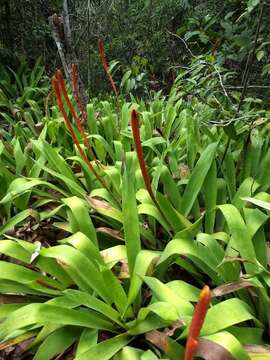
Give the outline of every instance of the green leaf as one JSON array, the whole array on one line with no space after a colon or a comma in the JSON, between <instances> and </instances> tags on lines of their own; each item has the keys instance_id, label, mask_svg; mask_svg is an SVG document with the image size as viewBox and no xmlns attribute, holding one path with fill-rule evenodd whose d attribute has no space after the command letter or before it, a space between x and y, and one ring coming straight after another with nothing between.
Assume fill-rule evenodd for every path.
<instances>
[{"instance_id":1,"label":"green leaf","mask_svg":"<svg viewBox=\"0 0 270 360\"><path fill-rule=\"evenodd\" d=\"M96 247L98 245L97 243L97 239L96 232L89 214L89 208L86 202L83 200L77 197L73 196L73 197L62 199L63 203L67 205L71 210L73 216L73 220L72 222L73 226L72 230L73 232L77 232L79 231L86 235L93 243Z\"/></svg>"},{"instance_id":2,"label":"green leaf","mask_svg":"<svg viewBox=\"0 0 270 360\"><path fill-rule=\"evenodd\" d=\"M266 210L270 211L270 203L265 201L250 197L243 197L242 200L246 201L262 208Z\"/></svg>"},{"instance_id":3,"label":"green leaf","mask_svg":"<svg viewBox=\"0 0 270 360\"><path fill-rule=\"evenodd\" d=\"M236 248L241 255L241 257L253 263L250 263L244 263L245 268L248 273L253 273L258 271L258 266L252 262L256 261L256 255L248 227L246 225L238 209L234 206L230 204L226 204L218 207L222 212L225 218L232 236L230 243L231 247Z\"/></svg>"},{"instance_id":4,"label":"green leaf","mask_svg":"<svg viewBox=\"0 0 270 360\"><path fill-rule=\"evenodd\" d=\"M42 256L56 259L57 261L75 282L81 290L91 293L93 289L104 299L109 303L111 302L111 298L109 290L105 286L97 264L92 263L85 255L76 249L70 246L66 245L61 245L59 246L55 246L47 249L43 248L40 253Z\"/></svg>"},{"instance_id":5,"label":"green leaf","mask_svg":"<svg viewBox=\"0 0 270 360\"><path fill-rule=\"evenodd\" d=\"M79 342L77 347L76 356L78 356L82 354L88 350L93 346L97 344L98 336L98 331L94 329L87 329L87 328L83 330L79 340Z\"/></svg>"},{"instance_id":6,"label":"green leaf","mask_svg":"<svg viewBox=\"0 0 270 360\"><path fill-rule=\"evenodd\" d=\"M53 358L57 355L62 353L74 343L77 339L80 332L79 328L67 326L66 327L62 327L56 330L49 335L43 342L39 347L33 359L34 360L49 360Z\"/></svg>"},{"instance_id":7,"label":"green leaf","mask_svg":"<svg viewBox=\"0 0 270 360\"><path fill-rule=\"evenodd\" d=\"M209 171L205 179L204 186L205 208L206 208L205 221L205 232L208 233L213 233L214 229L215 221L215 213L217 198L217 173L216 164L217 163L213 162Z\"/></svg>"},{"instance_id":8,"label":"green leaf","mask_svg":"<svg viewBox=\"0 0 270 360\"><path fill-rule=\"evenodd\" d=\"M126 335L120 335L104 341L92 346L86 351L76 356L74 360L88 360L91 358L101 360L109 360L119 351L125 346L132 340L132 338Z\"/></svg>"},{"instance_id":9,"label":"green leaf","mask_svg":"<svg viewBox=\"0 0 270 360\"><path fill-rule=\"evenodd\" d=\"M68 289L69 290L64 291L64 293L71 301L74 300L78 301L80 304L85 306L100 313L109 319L121 326L122 326L121 322L119 320L119 313L110 306L97 298L81 291Z\"/></svg>"},{"instance_id":10,"label":"green leaf","mask_svg":"<svg viewBox=\"0 0 270 360\"><path fill-rule=\"evenodd\" d=\"M211 341L212 342L219 345L223 348L227 350L233 357L234 359L239 360L248 360L250 359L248 355L243 348L238 340L232 335L228 332L221 332L201 338L210 341L208 344L209 348L209 352L213 353L214 349L211 348ZM216 352L217 357L218 359L218 355ZM199 353L200 355L200 350Z\"/></svg>"},{"instance_id":11,"label":"green leaf","mask_svg":"<svg viewBox=\"0 0 270 360\"><path fill-rule=\"evenodd\" d=\"M85 311L69 309L59 306L43 304L34 304L27 305L13 312L4 322L0 324L0 339L4 340L7 336L12 336L12 333L16 330L35 325L41 326L49 322L56 324L79 326L90 328L107 330L110 331L114 331L113 327L110 322L106 321L94 312L89 310Z\"/></svg>"},{"instance_id":12,"label":"green leaf","mask_svg":"<svg viewBox=\"0 0 270 360\"><path fill-rule=\"evenodd\" d=\"M130 276L132 276L135 264L136 258L141 248L140 239L140 232L139 223L134 185L135 176L133 171L131 169L130 162L132 161L127 161L125 168L123 177L122 192L122 202L123 222L125 238L129 269Z\"/></svg>"},{"instance_id":13,"label":"green leaf","mask_svg":"<svg viewBox=\"0 0 270 360\"><path fill-rule=\"evenodd\" d=\"M130 281L130 285L128 295L128 299L126 307L126 310L132 304L138 295L142 284L143 282L143 276L145 276L151 264L154 260L155 258L159 257L160 253L152 251L142 250L141 250L137 256L135 263L133 274Z\"/></svg>"},{"instance_id":14,"label":"green leaf","mask_svg":"<svg viewBox=\"0 0 270 360\"><path fill-rule=\"evenodd\" d=\"M30 216L36 218L34 219L38 219L38 212L32 209L27 209L20 212L10 219L3 225L0 228L0 235L4 234L5 233L9 230L12 229Z\"/></svg>"},{"instance_id":15,"label":"green leaf","mask_svg":"<svg viewBox=\"0 0 270 360\"><path fill-rule=\"evenodd\" d=\"M167 302L172 305L177 309L179 318L180 317L185 316L191 316L193 312L193 307L190 302L180 297L173 292L168 286L157 279L152 277L149 277L145 276L144 279L145 282L150 288L157 299L162 302Z\"/></svg>"},{"instance_id":16,"label":"green leaf","mask_svg":"<svg viewBox=\"0 0 270 360\"><path fill-rule=\"evenodd\" d=\"M255 319L249 308L244 302L237 298L233 298L224 301L215 305L208 310L203 327L202 326L201 334L202 336L215 333L222 330L234 325L250 320ZM219 315L222 314L222 316Z\"/></svg>"},{"instance_id":17,"label":"green leaf","mask_svg":"<svg viewBox=\"0 0 270 360\"><path fill-rule=\"evenodd\" d=\"M192 208L197 197L202 188L205 179L214 159L216 152L217 147L217 143L213 143L215 144L211 144L205 149L193 170L191 176L184 192L181 207L182 212L186 217Z\"/></svg>"}]
</instances>

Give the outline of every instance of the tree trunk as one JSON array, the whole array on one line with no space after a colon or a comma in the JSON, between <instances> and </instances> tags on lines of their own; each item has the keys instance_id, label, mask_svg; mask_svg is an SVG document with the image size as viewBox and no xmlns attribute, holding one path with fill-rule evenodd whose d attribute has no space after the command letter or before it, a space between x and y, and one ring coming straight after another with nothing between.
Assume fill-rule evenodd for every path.
<instances>
[{"instance_id":1,"label":"tree trunk","mask_svg":"<svg viewBox=\"0 0 270 360\"><path fill-rule=\"evenodd\" d=\"M63 15L59 17L56 13L49 17L49 22L53 38L54 38L61 61L65 75L72 88L72 80L71 76L72 68L72 64L76 64L77 72L77 81L79 92L81 99L83 105L85 106L88 100L83 82L79 73L78 61L73 44L68 9L68 5L67 0L63 0Z\"/></svg>"}]
</instances>

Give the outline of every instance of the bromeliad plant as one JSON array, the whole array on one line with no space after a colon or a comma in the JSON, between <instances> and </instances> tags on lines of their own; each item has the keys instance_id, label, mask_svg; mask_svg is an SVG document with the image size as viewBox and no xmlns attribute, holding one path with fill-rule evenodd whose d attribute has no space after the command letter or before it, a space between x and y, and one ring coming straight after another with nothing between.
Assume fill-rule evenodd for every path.
<instances>
[{"instance_id":1,"label":"bromeliad plant","mask_svg":"<svg viewBox=\"0 0 270 360\"><path fill-rule=\"evenodd\" d=\"M253 137L239 175L236 170L238 158L242 148L241 142L234 139L222 165L223 147L227 140L222 129L201 127L194 109L179 99L176 91L166 100L158 97L148 106L144 104L123 104L119 124L109 104L105 102L99 105L103 114L97 120L93 105L86 106L90 135L82 126L67 92L61 72L53 80L57 102L72 139L65 134L64 146L56 148L50 137L47 123L38 139L31 141L32 147L23 168L25 177L19 177L6 187L1 202L6 221L1 228L0 252L13 260L1 262L0 290L6 303L0 306L2 320L0 332L3 347L29 339L33 340L28 350L35 353L35 359L49 359L71 348L76 359L86 359L95 355L100 359L182 359L197 355L207 359L212 355L240 359L253 359L254 346L244 348L248 344L263 345L269 326L269 281L267 251L267 230L269 215L269 158L267 129L255 130ZM32 215L37 222L52 218L53 226L65 231L61 241L29 243L7 232ZM206 306L203 312L196 310L192 322L193 304L197 302L204 282L212 287L212 302L201 329ZM26 155L16 144L16 162L2 146L1 164L8 163L13 177L22 173L20 154ZM240 123L235 129L239 132L244 130ZM183 348L188 337L186 355ZM141 114L141 125L139 121L138 108ZM78 105L84 118L83 109Z\"/></svg>"},{"instance_id":2,"label":"bromeliad plant","mask_svg":"<svg viewBox=\"0 0 270 360\"><path fill-rule=\"evenodd\" d=\"M184 343L193 312L193 304L201 294L199 289L181 280L176 280L163 283L158 275L160 266L164 268L160 252L140 249L140 244L137 214L132 206L135 201L135 194L131 192L132 184L130 173L125 172L125 187L123 200L127 202L124 213L125 225L125 245L114 246L100 252L95 230L92 226L89 230L89 238L80 232L59 241L59 245L47 248L38 243L33 244L8 237L0 242L0 252L17 261L11 262L1 261L0 288L3 294L12 294L3 296L4 304L0 305L2 321L0 325L1 349L28 339L32 339L27 350L35 353L34 359L50 359L68 349L74 344L73 351L75 359L87 359L94 354L103 360L110 359L120 351L119 358L130 359L131 352L139 358L148 355L157 360L162 355L162 359L184 359ZM256 321L250 309L242 300L235 298L212 304L201 331L202 340L208 341L208 352L216 351L215 346L227 353L231 352L235 358L249 359L232 333L237 323L249 320ZM194 343L190 339L198 336L209 300L209 292L206 287L202 293L191 324L187 345L186 359L190 359ZM78 222L91 223L90 217L82 219L79 211L74 216ZM151 349L144 353L140 348L144 344L151 344ZM221 313L226 314L226 321L216 316ZM199 344L197 352L204 348ZM228 333L219 334L227 328Z\"/></svg>"},{"instance_id":3,"label":"bromeliad plant","mask_svg":"<svg viewBox=\"0 0 270 360\"><path fill-rule=\"evenodd\" d=\"M37 135L38 131L34 126L42 120L44 99L49 92L49 80L45 74L45 68L41 64L41 58L37 60L33 69L30 68L26 61L22 61L16 73L11 69L7 69L2 66L0 68L1 72L0 83L0 122L15 127L18 122L21 127L28 127L32 131L33 135Z\"/></svg>"}]
</instances>

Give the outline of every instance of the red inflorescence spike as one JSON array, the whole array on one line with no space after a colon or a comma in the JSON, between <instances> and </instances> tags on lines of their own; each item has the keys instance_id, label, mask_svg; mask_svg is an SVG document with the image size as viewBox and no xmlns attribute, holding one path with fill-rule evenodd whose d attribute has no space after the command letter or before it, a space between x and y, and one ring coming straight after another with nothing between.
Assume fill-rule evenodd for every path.
<instances>
[{"instance_id":1,"label":"red inflorescence spike","mask_svg":"<svg viewBox=\"0 0 270 360\"><path fill-rule=\"evenodd\" d=\"M136 110L132 110L131 117L131 124L133 136L134 141L138 159L141 171L147 191L154 202L156 202L152 189L148 172L145 163L141 141L140 134L139 114Z\"/></svg>"},{"instance_id":2,"label":"red inflorescence spike","mask_svg":"<svg viewBox=\"0 0 270 360\"><path fill-rule=\"evenodd\" d=\"M100 56L103 67L107 75L110 82L112 88L117 98L118 94L118 89L117 91L116 85L109 71L109 67L107 63L106 56L104 51L104 47L103 43L101 39L99 39L98 42L98 48L99 56Z\"/></svg>"},{"instance_id":3,"label":"red inflorescence spike","mask_svg":"<svg viewBox=\"0 0 270 360\"><path fill-rule=\"evenodd\" d=\"M91 147L89 141L81 124L79 119L76 114L74 109L69 99L67 90L65 84L63 75L61 70L57 70L56 77L59 83L60 89L64 97L67 104L72 117L74 119L75 123L81 134L83 138L85 145L89 152L93 160L94 158L95 160L95 156Z\"/></svg>"},{"instance_id":4,"label":"red inflorescence spike","mask_svg":"<svg viewBox=\"0 0 270 360\"><path fill-rule=\"evenodd\" d=\"M198 345L198 339L208 308L211 298L211 292L209 286L205 285L202 290L200 294L199 300L195 308L191 323L187 340L184 360L192 360L194 352Z\"/></svg>"},{"instance_id":5,"label":"red inflorescence spike","mask_svg":"<svg viewBox=\"0 0 270 360\"><path fill-rule=\"evenodd\" d=\"M91 163L88 159L81 146L73 129L72 125L64 108L64 107L61 96L61 89L63 93L63 85L61 85L61 74L59 77L59 71L56 78L56 76L53 77L52 82L55 93L57 103L59 108L62 113L68 129L77 148L82 158L96 178L108 191L110 191L107 186L105 182L103 180L98 174ZM64 96L66 100L66 96L64 95Z\"/></svg>"}]
</instances>

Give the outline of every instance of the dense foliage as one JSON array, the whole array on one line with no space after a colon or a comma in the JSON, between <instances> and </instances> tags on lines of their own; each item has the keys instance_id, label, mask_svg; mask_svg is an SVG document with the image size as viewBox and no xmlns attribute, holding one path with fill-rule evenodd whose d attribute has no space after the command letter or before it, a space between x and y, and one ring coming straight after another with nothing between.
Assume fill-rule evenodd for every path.
<instances>
[{"instance_id":1,"label":"dense foliage","mask_svg":"<svg viewBox=\"0 0 270 360\"><path fill-rule=\"evenodd\" d=\"M269 34L266 25L268 4L258 0L224 2L171 0L167 1L68 1L73 39L80 64L72 65L70 77L66 82L61 70L54 71L59 64L47 21L47 16L60 11L62 3L55 1L21 1L3 1L0 12L13 15L1 24L0 111L0 356L6 359L147 360L191 360L198 357L207 360L270 360L270 280L269 276L270 154L269 112L267 94ZM81 98L78 65L90 97L86 105Z\"/></svg>"},{"instance_id":2,"label":"dense foliage","mask_svg":"<svg viewBox=\"0 0 270 360\"><path fill-rule=\"evenodd\" d=\"M167 97L155 92L146 103L130 94L130 102L122 96L105 100L94 99L79 116L75 99L70 103L60 71L53 80L53 93L49 94L47 78L42 75L44 69L37 63L34 70L16 74L17 89L7 85L12 73L6 72L6 80L0 84L2 91L1 113L8 123L8 129L1 129L0 156L1 193L0 288L2 303L0 307L0 349L7 349L21 343L21 356L28 355L36 360L53 358L57 355L79 359L88 359L94 355L100 359L185 359L191 359L195 341L197 355L206 359L254 359L262 350L268 359L269 327L269 265L268 246L270 199L269 113L256 98L248 98L236 114L235 109L240 96L229 97L222 89L223 70L203 57L193 61L193 71L179 73ZM211 287L211 304L202 325L202 304L193 312L203 284ZM193 314L195 324L190 327L190 339L185 346ZM36 93L35 86L43 83L44 90ZM40 99L46 92L45 111Z\"/></svg>"}]
</instances>

